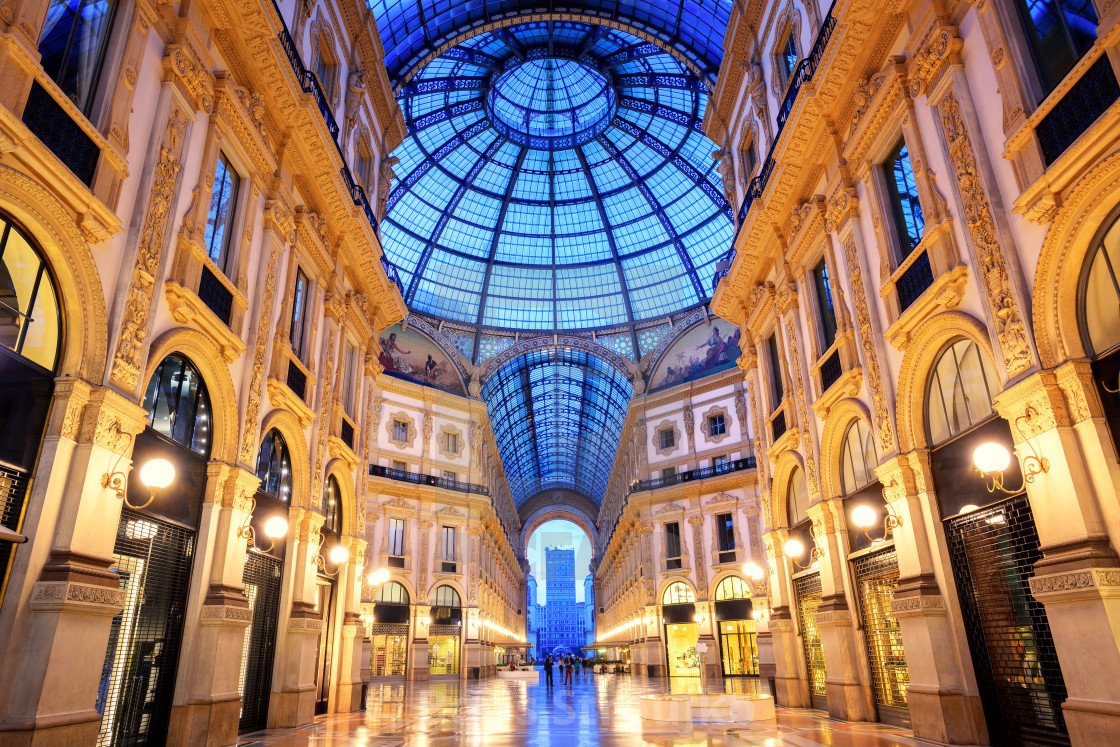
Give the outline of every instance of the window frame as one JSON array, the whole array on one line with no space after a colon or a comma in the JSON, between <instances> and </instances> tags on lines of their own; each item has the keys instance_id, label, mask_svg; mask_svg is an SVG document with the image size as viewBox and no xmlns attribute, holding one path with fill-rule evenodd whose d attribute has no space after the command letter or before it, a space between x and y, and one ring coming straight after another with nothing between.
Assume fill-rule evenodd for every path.
<instances>
[{"instance_id":1,"label":"window frame","mask_svg":"<svg viewBox=\"0 0 1120 747\"><path fill-rule=\"evenodd\" d=\"M956 337L943 345L936 355L926 377L925 396L923 403L923 414L928 445L932 448L950 441L989 419L995 412L994 389L998 382L993 378L997 375L989 370L988 363L978 344L968 337ZM950 420L939 369L941 362L946 354L953 351L955 368L958 375L954 381L960 381L961 361L968 353L975 352L988 400L989 409L973 418L967 395L963 395L966 412L971 421L955 431ZM945 420L947 435L939 440L934 437L930 406L935 378L941 395L942 409ZM955 348L961 342L967 343L961 356L957 356Z\"/></svg>"},{"instance_id":2,"label":"window frame","mask_svg":"<svg viewBox=\"0 0 1120 747\"><path fill-rule=\"evenodd\" d=\"M324 490L322 500L322 505L324 520L322 531L326 535L340 537L343 531L342 496L340 485L334 475L328 475L324 485ZM328 499L334 498L333 502Z\"/></svg>"},{"instance_id":3,"label":"window frame","mask_svg":"<svg viewBox=\"0 0 1120 747\"><path fill-rule=\"evenodd\" d=\"M408 421L398 418L394 418L392 421L392 440L402 442L407 441L410 428ZM398 432L403 425L403 436L398 433Z\"/></svg>"},{"instance_id":4,"label":"window frame","mask_svg":"<svg viewBox=\"0 0 1120 747\"><path fill-rule=\"evenodd\" d=\"M781 406L785 398L784 384L782 376L782 365L780 349L778 345L777 332L775 329L766 339L766 356L770 365L770 376L771 414L777 411Z\"/></svg>"},{"instance_id":5,"label":"window frame","mask_svg":"<svg viewBox=\"0 0 1120 747\"><path fill-rule=\"evenodd\" d=\"M292 285L292 304L289 322L289 341L293 355L302 362L306 360L307 350L304 348L309 348L308 313L308 298L312 292L312 285L310 277L297 262ZM301 286L303 290L301 295Z\"/></svg>"},{"instance_id":6,"label":"window frame","mask_svg":"<svg viewBox=\"0 0 1120 747\"><path fill-rule=\"evenodd\" d=\"M901 133L879 163L878 175L882 181L883 193L891 220L884 223L889 223L892 248L896 261L896 267L900 265L918 249L926 233L925 214L909 148L905 135ZM909 175L914 181L912 198L908 193L905 197L911 208L918 210L919 234L916 238L910 235L903 209L903 195L899 192L897 183L894 177L894 163L901 159L904 151L906 160L909 165Z\"/></svg>"},{"instance_id":7,"label":"window frame","mask_svg":"<svg viewBox=\"0 0 1120 747\"><path fill-rule=\"evenodd\" d=\"M405 537L407 532L407 528L405 520L397 517L389 517L386 529L386 556L403 558L405 550ZM400 531L394 536L395 529Z\"/></svg>"},{"instance_id":8,"label":"window frame","mask_svg":"<svg viewBox=\"0 0 1120 747\"><path fill-rule=\"evenodd\" d=\"M243 193L242 185L244 178L224 150L219 149L215 162L210 204L207 210L206 223L203 233L205 242L204 251L212 263L225 275L229 277L231 264L236 267L234 238L239 218L242 211L239 203ZM211 230L216 198L224 193L225 183L224 179L219 182L218 175L219 167L232 178L231 192L223 227L223 232L217 258L214 254L214 238ZM222 192L217 192L220 185Z\"/></svg>"},{"instance_id":9,"label":"window frame","mask_svg":"<svg viewBox=\"0 0 1120 747\"><path fill-rule=\"evenodd\" d=\"M683 540L681 534L679 521L671 521L664 524L664 539L663 552L666 560L680 560L683 556ZM669 553L675 540L677 553L674 555Z\"/></svg>"},{"instance_id":10,"label":"window frame","mask_svg":"<svg viewBox=\"0 0 1120 747\"><path fill-rule=\"evenodd\" d=\"M344 346L342 392L343 411L353 420L356 416L357 406L357 394L360 387L357 374L358 362L358 347L347 335L343 342Z\"/></svg>"},{"instance_id":11,"label":"window frame","mask_svg":"<svg viewBox=\"0 0 1120 747\"><path fill-rule=\"evenodd\" d=\"M817 322L819 326L820 334L818 357L822 356L835 344L838 334L838 324L836 310L836 305L831 285L831 278L827 257L822 255L816 265L810 270L817 310Z\"/></svg>"},{"instance_id":12,"label":"window frame","mask_svg":"<svg viewBox=\"0 0 1120 747\"><path fill-rule=\"evenodd\" d=\"M1020 62L1028 73L1025 77L1026 86L1036 100L1035 105L1039 105L1051 94L1060 88L1062 83L1092 49L1099 39L1100 14L1095 4L1091 0L1085 5L1093 10L1096 16L1096 35L1091 43L1079 53L1068 31L1067 15L1062 0L1055 0L1053 4L1059 7L1058 22L1067 33L1065 39L1070 44L1065 49L1072 54L1072 60L1067 68L1053 81L1049 76L1058 70L1048 70L1043 64L1042 57L1054 58L1053 52L1041 49L1042 42L1036 38L1031 28L1037 29L1023 0L1012 0L1009 8L997 4L1003 25L1010 31L1008 35L1013 40L1012 47L1021 47L1016 56L1021 57Z\"/></svg>"},{"instance_id":13,"label":"window frame","mask_svg":"<svg viewBox=\"0 0 1120 747\"><path fill-rule=\"evenodd\" d=\"M36 44L36 49L40 56L40 65L48 78L56 85L90 122L95 124L101 109L100 103L105 100L105 89L112 84L110 79L102 74L106 69L113 70L119 69L119 60L110 58L119 57L123 50L115 49L118 45L118 17L123 3L119 0L108 0L111 8L105 20L106 30L100 41L100 48L96 56L98 61L92 68L94 73L84 102L75 101L75 96L68 93L56 75L47 72L42 62L42 51L43 35L46 30L45 22ZM72 51L77 25L76 23L69 31L65 48ZM65 72L69 58L64 55L63 66L58 75ZM67 0L59 0L58 5L66 4ZM48 0L47 14L52 4ZM87 4L83 1L82 8Z\"/></svg>"},{"instance_id":14,"label":"window frame","mask_svg":"<svg viewBox=\"0 0 1120 747\"><path fill-rule=\"evenodd\" d=\"M726 414L721 412L707 415L707 430L708 438L714 438L722 435L726 435L727 431L726 422ZM718 418L718 430L713 433L713 428L716 424Z\"/></svg>"},{"instance_id":15,"label":"window frame","mask_svg":"<svg viewBox=\"0 0 1120 747\"><path fill-rule=\"evenodd\" d=\"M0 212L0 221L4 224L0 236L0 267L3 267L3 256L9 245L13 232L19 236L39 263L36 269L31 291L26 303L26 309L13 307L5 301L0 302L20 317L20 327L15 343L15 347L0 343L22 361L54 375L59 366L65 330L65 322L57 284L50 266L39 245L31 234L6 213ZM53 306L55 325L55 343L50 367L45 367L39 362L23 354L27 340L28 332L35 324L37 320L34 313L36 305L41 299L44 283L53 298ZM14 276L9 272L9 280Z\"/></svg>"},{"instance_id":16,"label":"window frame","mask_svg":"<svg viewBox=\"0 0 1120 747\"><path fill-rule=\"evenodd\" d=\"M731 552L737 550L734 533L735 531L734 512L729 512L720 514L715 517L716 521L717 545L719 553Z\"/></svg>"},{"instance_id":17,"label":"window frame","mask_svg":"<svg viewBox=\"0 0 1120 747\"><path fill-rule=\"evenodd\" d=\"M671 427L658 429L659 443L658 450L666 450L670 451L676 448L676 443L675 430ZM666 436L668 437L669 443L666 443Z\"/></svg>"}]
</instances>

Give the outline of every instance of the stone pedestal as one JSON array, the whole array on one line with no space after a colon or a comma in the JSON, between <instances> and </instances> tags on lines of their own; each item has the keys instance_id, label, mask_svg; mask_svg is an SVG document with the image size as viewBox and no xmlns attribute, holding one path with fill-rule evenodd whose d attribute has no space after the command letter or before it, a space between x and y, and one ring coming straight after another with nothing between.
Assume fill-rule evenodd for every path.
<instances>
[{"instance_id":1,"label":"stone pedestal","mask_svg":"<svg viewBox=\"0 0 1120 747\"><path fill-rule=\"evenodd\" d=\"M845 598L841 594L823 598L817 613L817 621L827 666L826 691L829 714L834 718L850 721L870 721L875 719L873 694L870 687L864 679L861 663L866 656L856 638L852 623L852 617Z\"/></svg>"}]
</instances>

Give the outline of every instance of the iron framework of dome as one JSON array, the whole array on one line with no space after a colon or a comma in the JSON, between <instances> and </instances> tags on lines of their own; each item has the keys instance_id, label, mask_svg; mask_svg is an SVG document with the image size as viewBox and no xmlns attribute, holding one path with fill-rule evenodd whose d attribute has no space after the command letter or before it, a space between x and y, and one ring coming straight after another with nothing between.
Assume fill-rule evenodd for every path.
<instances>
[{"instance_id":1,"label":"iron framework of dome","mask_svg":"<svg viewBox=\"0 0 1120 747\"><path fill-rule=\"evenodd\" d=\"M382 229L386 252L401 271L406 303L416 312L480 328L551 332L618 328L701 305L709 300L708 281L733 237L733 212L722 194L711 142L700 132L707 92L688 60L627 32L581 22L538 20L485 30L434 57L398 91L410 135L397 150L399 183L390 193Z\"/></svg>"}]
</instances>

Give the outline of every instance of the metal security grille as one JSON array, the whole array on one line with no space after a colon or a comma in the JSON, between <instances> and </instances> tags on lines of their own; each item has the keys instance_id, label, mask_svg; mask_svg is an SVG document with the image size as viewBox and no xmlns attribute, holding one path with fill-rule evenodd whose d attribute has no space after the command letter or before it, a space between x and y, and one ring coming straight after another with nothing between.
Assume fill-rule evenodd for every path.
<instances>
[{"instance_id":1,"label":"metal security grille","mask_svg":"<svg viewBox=\"0 0 1120 747\"><path fill-rule=\"evenodd\" d=\"M28 474L0 462L0 524L9 529L17 530L24 503L28 479ZM8 562L16 545L6 542L0 542L0 590L6 583Z\"/></svg>"},{"instance_id":2,"label":"metal security grille","mask_svg":"<svg viewBox=\"0 0 1120 747\"><path fill-rule=\"evenodd\" d=\"M822 644L816 618L822 595L820 576L815 573L794 580L802 632L803 647L809 678L810 694L818 696L825 696L826 667Z\"/></svg>"},{"instance_id":3,"label":"metal security grille","mask_svg":"<svg viewBox=\"0 0 1120 747\"><path fill-rule=\"evenodd\" d=\"M908 669L898 622L891 614L891 604L899 576L896 552L892 549L863 556L853 562L876 700L880 706L908 708L907 694L909 687Z\"/></svg>"},{"instance_id":4,"label":"metal security grille","mask_svg":"<svg viewBox=\"0 0 1120 747\"><path fill-rule=\"evenodd\" d=\"M112 570L119 574L119 586L125 593L124 610L113 618L95 708L103 717L96 745L100 747L162 744L166 741L194 547L195 532L125 508L121 515L114 551Z\"/></svg>"},{"instance_id":5,"label":"metal security grille","mask_svg":"<svg viewBox=\"0 0 1120 747\"><path fill-rule=\"evenodd\" d=\"M253 613L243 652L239 691L242 697L239 731L244 732L266 728L275 648L283 561L257 552L248 552L243 574L243 584Z\"/></svg>"},{"instance_id":6,"label":"metal security grille","mask_svg":"<svg viewBox=\"0 0 1120 747\"><path fill-rule=\"evenodd\" d=\"M1031 594L1028 581L1041 554L1032 512L1024 494L1001 503L945 521L953 570L959 593L978 684L993 744L1068 744L1061 706L1067 695L1044 608Z\"/></svg>"},{"instance_id":7,"label":"metal security grille","mask_svg":"<svg viewBox=\"0 0 1120 747\"><path fill-rule=\"evenodd\" d=\"M409 626L405 624L376 624L371 627L372 650L371 655L371 676L404 676L406 669L409 632Z\"/></svg>"},{"instance_id":8,"label":"metal security grille","mask_svg":"<svg viewBox=\"0 0 1120 747\"><path fill-rule=\"evenodd\" d=\"M429 648L428 657L429 675L457 675L459 671L460 642L459 638L461 629L459 625L430 625L428 633Z\"/></svg>"}]
</instances>

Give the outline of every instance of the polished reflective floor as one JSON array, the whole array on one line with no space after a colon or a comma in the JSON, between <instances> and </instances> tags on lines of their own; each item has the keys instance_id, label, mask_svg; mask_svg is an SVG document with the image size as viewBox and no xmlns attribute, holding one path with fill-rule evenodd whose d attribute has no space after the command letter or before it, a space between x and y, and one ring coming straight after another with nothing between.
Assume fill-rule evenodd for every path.
<instances>
[{"instance_id":1,"label":"polished reflective floor","mask_svg":"<svg viewBox=\"0 0 1120 747\"><path fill-rule=\"evenodd\" d=\"M277 729L243 736L239 746L387 747L401 745L483 745L490 747L521 745L561 745L568 747L608 745L661 745L686 746L755 745L763 747L830 745L834 747L889 747L893 745L916 745L909 731L877 724L858 724L832 720L822 711L778 709L777 721L752 724L737 722L684 725L644 722L640 719L638 697L647 694L698 691L699 681L691 677L672 681L625 675L583 675L571 687L538 685L492 678L473 682L435 681L424 683L387 682L371 684L365 712L324 718L315 724L297 729ZM709 691L757 692L758 679L711 681Z\"/></svg>"}]
</instances>

